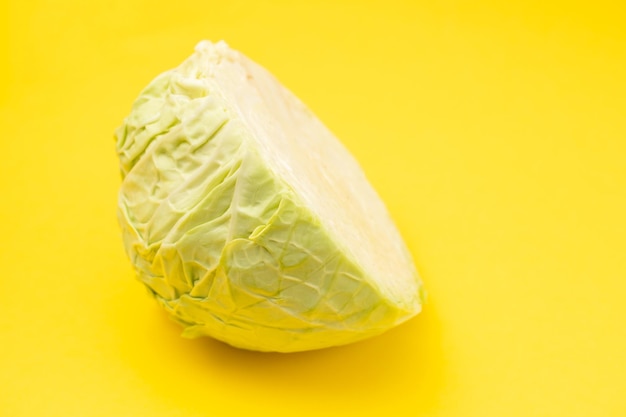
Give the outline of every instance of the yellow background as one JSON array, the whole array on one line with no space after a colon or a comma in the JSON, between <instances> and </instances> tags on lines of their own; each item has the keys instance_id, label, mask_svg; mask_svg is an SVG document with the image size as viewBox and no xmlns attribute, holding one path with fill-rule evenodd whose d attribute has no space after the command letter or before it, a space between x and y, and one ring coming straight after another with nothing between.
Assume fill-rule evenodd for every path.
<instances>
[{"instance_id":1,"label":"yellow background","mask_svg":"<svg viewBox=\"0 0 626 417\"><path fill-rule=\"evenodd\" d=\"M384 1L253 2L203 1L4 1L0 7L0 92L0 416L383 416L626 416L626 11L619 1L434 2ZM299 354L262 354L237 350L211 340L186 340L136 280L124 254L115 216L116 194L120 180L112 136L141 88L159 73L179 64L202 39L225 40L269 69L312 108L357 157L391 211L416 260L430 297L422 315L382 336L349 346Z\"/></svg>"}]
</instances>

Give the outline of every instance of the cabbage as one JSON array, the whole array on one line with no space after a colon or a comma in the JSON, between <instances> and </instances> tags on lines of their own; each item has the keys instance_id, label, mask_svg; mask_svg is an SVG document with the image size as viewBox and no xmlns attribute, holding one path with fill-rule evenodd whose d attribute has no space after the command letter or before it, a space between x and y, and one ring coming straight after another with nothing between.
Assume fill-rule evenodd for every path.
<instances>
[{"instance_id":1,"label":"cabbage","mask_svg":"<svg viewBox=\"0 0 626 417\"><path fill-rule=\"evenodd\" d=\"M414 263L386 209L353 157L306 107L265 70L222 42L214 44L205 40L197 45L195 53L177 68L161 74L141 92L116 136L122 180L118 204L118 215L126 251L139 279L169 314L184 327L184 337L209 336L240 348L263 351L293 352L346 344L376 335L411 318L421 310L422 288Z\"/></svg>"}]
</instances>

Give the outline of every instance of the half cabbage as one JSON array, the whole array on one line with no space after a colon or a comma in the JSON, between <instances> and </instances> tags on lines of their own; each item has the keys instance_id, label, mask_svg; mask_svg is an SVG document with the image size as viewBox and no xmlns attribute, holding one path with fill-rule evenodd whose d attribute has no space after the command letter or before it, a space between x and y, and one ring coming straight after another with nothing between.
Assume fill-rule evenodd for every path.
<instances>
[{"instance_id":1,"label":"half cabbage","mask_svg":"<svg viewBox=\"0 0 626 417\"><path fill-rule=\"evenodd\" d=\"M141 92L124 124L115 132L123 180L119 196L118 213L127 252L139 278L162 305L185 328L183 335L191 337L207 335L239 347L253 350L291 352L349 343L376 335L419 313L422 300L421 284L410 255L386 209L352 156L309 110L265 70L222 42L215 44L205 41L198 44L194 54L178 67L159 76Z\"/></svg>"}]
</instances>

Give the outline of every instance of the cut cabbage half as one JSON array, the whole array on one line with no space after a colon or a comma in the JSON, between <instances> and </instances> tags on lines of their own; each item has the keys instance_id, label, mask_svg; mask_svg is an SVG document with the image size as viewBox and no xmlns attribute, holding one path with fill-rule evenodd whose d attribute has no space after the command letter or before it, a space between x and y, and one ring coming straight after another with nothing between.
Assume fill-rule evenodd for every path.
<instances>
[{"instance_id":1,"label":"cut cabbage half","mask_svg":"<svg viewBox=\"0 0 626 417\"><path fill-rule=\"evenodd\" d=\"M177 68L161 74L140 93L123 125L115 132L123 180L119 196L118 215L127 252L139 278L159 302L184 328L184 337L210 336L232 345L251 350L287 352L309 350L350 343L381 333L419 313L422 302L422 286L410 255L386 209L354 158L316 117L266 70L224 44L205 41L198 43L194 54Z\"/></svg>"}]
</instances>

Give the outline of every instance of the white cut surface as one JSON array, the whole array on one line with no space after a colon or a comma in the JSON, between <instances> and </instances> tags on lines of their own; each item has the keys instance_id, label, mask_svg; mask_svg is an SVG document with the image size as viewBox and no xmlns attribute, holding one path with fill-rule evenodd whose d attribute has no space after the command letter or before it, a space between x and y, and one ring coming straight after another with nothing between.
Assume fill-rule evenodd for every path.
<instances>
[{"instance_id":1,"label":"white cut surface","mask_svg":"<svg viewBox=\"0 0 626 417\"><path fill-rule=\"evenodd\" d=\"M196 46L196 55L186 62L190 71L201 71L197 76L207 83L212 94L221 94L251 130L251 137L272 169L291 186L318 218L345 251L352 255L378 288L400 305L415 305L419 284L413 261L386 208L355 159L340 142L301 101L288 90L269 72L243 55L229 48L226 43L203 41ZM179 70L184 73L186 69L184 64Z\"/></svg>"}]
</instances>

